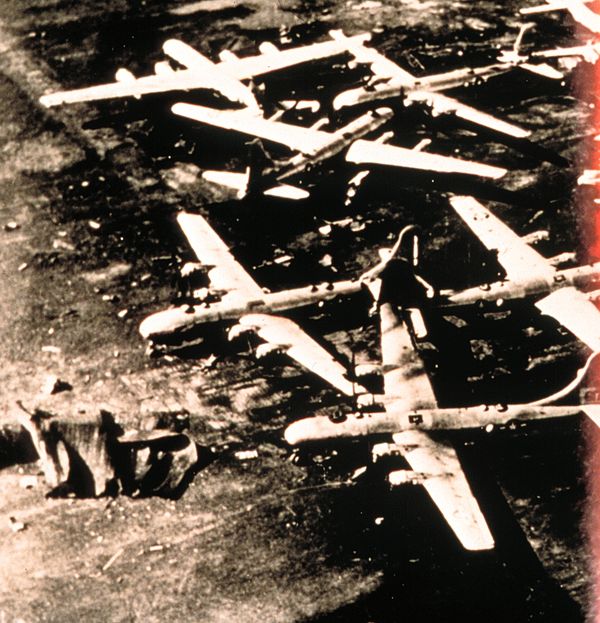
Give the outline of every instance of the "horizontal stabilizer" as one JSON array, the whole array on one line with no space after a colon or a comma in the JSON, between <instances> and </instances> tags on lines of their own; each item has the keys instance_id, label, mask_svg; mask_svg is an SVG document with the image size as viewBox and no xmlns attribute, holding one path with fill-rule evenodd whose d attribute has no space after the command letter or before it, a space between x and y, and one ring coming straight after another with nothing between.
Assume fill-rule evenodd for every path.
<instances>
[{"instance_id":1,"label":"horizontal stabilizer","mask_svg":"<svg viewBox=\"0 0 600 623\"><path fill-rule=\"evenodd\" d=\"M246 192L248 181L248 174L244 173L224 171L209 170L202 172L202 177L208 181L230 188L237 191L239 196L243 197ZM293 200L303 200L310 196L309 192L301 188L285 184L280 184L264 191L264 195Z\"/></svg>"},{"instance_id":2,"label":"horizontal stabilizer","mask_svg":"<svg viewBox=\"0 0 600 623\"><path fill-rule=\"evenodd\" d=\"M165 54L173 59L186 68L200 70L210 67L214 67L214 63L209 59L187 44L177 39L168 39L163 45L163 50Z\"/></svg>"},{"instance_id":3,"label":"horizontal stabilizer","mask_svg":"<svg viewBox=\"0 0 600 623\"><path fill-rule=\"evenodd\" d=\"M551 79L560 80L564 78L563 74L549 65L545 63L538 64L524 63L520 63L519 67L532 73Z\"/></svg>"},{"instance_id":4,"label":"horizontal stabilizer","mask_svg":"<svg viewBox=\"0 0 600 623\"><path fill-rule=\"evenodd\" d=\"M600 404L585 404L581 405L581 409L585 414L588 417L593 421L596 426L600 427Z\"/></svg>"}]
</instances>

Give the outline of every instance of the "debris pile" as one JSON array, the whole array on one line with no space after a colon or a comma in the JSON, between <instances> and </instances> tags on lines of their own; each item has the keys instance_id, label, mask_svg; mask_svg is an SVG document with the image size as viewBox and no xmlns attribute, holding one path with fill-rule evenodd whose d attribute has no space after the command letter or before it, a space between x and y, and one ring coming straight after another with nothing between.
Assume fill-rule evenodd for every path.
<instances>
[{"instance_id":1,"label":"debris pile","mask_svg":"<svg viewBox=\"0 0 600 623\"><path fill-rule=\"evenodd\" d=\"M18 402L17 419L27 433L40 461L45 480L51 489L48 496L94 497L121 493L135 497L153 495L168 497L179 497L191 482L196 472L210 462L211 451L198 445L188 433L166 427L149 430L124 430L111 413L103 410L95 416L61 417L40 409L28 410Z\"/></svg>"}]
</instances>

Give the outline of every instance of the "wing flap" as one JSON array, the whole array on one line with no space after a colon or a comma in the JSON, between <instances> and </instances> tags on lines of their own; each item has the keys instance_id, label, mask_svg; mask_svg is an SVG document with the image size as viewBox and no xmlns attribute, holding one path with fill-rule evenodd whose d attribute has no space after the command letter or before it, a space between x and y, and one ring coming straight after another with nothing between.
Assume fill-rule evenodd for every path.
<instances>
[{"instance_id":1,"label":"wing flap","mask_svg":"<svg viewBox=\"0 0 600 623\"><path fill-rule=\"evenodd\" d=\"M249 314L242 317L239 322L242 326L250 327L265 341L284 350L287 355L311 372L317 375L346 395L352 396L358 393L366 393L366 389L356 383L351 382L347 377L347 369L294 322L284 317L261 314Z\"/></svg>"},{"instance_id":2,"label":"wing flap","mask_svg":"<svg viewBox=\"0 0 600 623\"><path fill-rule=\"evenodd\" d=\"M476 499L473 494L461 466L455 450L450 446L433 440L424 431L410 430L393 435L394 442L401 448L403 455L413 470L423 475L423 485L435 504L439 509L458 539L466 549L475 551L493 549L494 540Z\"/></svg>"},{"instance_id":3,"label":"wing flap","mask_svg":"<svg viewBox=\"0 0 600 623\"><path fill-rule=\"evenodd\" d=\"M475 162L389 145L359 139L352 144L346 155L346 161L358 164L372 164L427 171L448 174L464 174L496 179L500 178L506 173L506 169Z\"/></svg>"},{"instance_id":4,"label":"wing flap","mask_svg":"<svg viewBox=\"0 0 600 623\"><path fill-rule=\"evenodd\" d=\"M508 278L516 281L536 275L541 278L552 279L556 271L547 260L533 249L512 230L475 199L469 196L452 196L450 200L450 204L460 217L479 239L486 248L497 252L498 261L505 270Z\"/></svg>"},{"instance_id":5,"label":"wing flap","mask_svg":"<svg viewBox=\"0 0 600 623\"><path fill-rule=\"evenodd\" d=\"M177 220L191 247L201 263L206 266L210 267L209 276L212 287L234 294L240 294L252 297L263 297L263 292L261 288L235 259L224 242L201 215L182 212L177 216Z\"/></svg>"},{"instance_id":6,"label":"wing flap","mask_svg":"<svg viewBox=\"0 0 600 623\"><path fill-rule=\"evenodd\" d=\"M554 318L595 352L600 351L600 311L588 298L584 292L570 286L560 288L537 302L536 306L541 312Z\"/></svg>"}]
</instances>

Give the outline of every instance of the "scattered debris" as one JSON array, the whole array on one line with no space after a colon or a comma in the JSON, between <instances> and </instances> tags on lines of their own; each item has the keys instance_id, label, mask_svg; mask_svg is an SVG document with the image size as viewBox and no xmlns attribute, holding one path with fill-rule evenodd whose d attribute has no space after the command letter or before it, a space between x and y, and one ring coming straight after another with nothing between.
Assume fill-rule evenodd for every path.
<instances>
[{"instance_id":1,"label":"scattered debris","mask_svg":"<svg viewBox=\"0 0 600 623\"><path fill-rule=\"evenodd\" d=\"M19 480L19 486L24 489L30 489L36 487L38 484L38 479L36 475L23 475Z\"/></svg>"},{"instance_id":2,"label":"scattered debris","mask_svg":"<svg viewBox=\"0 0 600 623\"><path fill-rule=\"evenodd\" d=\"M71 251L75 251L75 246L72 244L60 238L53 239L52 248L56 250Z\"/></svg>"},{"instance_id":3,"label":"scattered debris","mask_svg":"<svg viewBox=\"0 0 600 623\"><path fill-rule=\"evenodd\" d=\"M128 317L129 313L129 309L126 308L121 310L117 313L117 315L120 319L124 319Z\"/></svg>"},{"instance_id":4,"label":"scattered debris","mask_svg":"<svg viewBox=\"0 0 600 623\"><path fill-rule=\"evenodd\" d=\"M20 228L20 224L13 220L11 220L4 225L4 230L8 232L13 231L14 231Z\"/></svg>"},{"instance_id":5,"label":"scattered debris","mask_svg":"<svg viewBox=\"0 0 600 623\"><path fill-rule=\"evenodd\" d=\"M48 375L45 380L43 384L41 389L42 393L47 395L51 395L59 393L63 391L69 391L73 389L71 384L58 378L57 376L53 375Z\"/></svg>"},{"instance_id":6,"label":"scattered debris","mask_svg":"<svg viewBox=\"0 0 600 623\"><path fill-rule=\"evenodd\" d=\"M27 262L23 262L18 266L17 270L20 272L24 271L28 266L28 264Z\"/></svg>"},{"instance_id":7,"label":"scattered debris","mask_svg":"<svg viewBox=\"0 0 600 623\"><path fill-rule=\"evenodd\" d=\"M241 461L252 460L258 458L258 450L246 450L244 451L238 451L234 453L235 458Z\"/></svg>"},{"instance_id":8,"label":"scattered debris","mask_svg":"<svg viewBox=\"0 0 600 623\"><path fill-rule=\"evenodd\" d=\"M55 354L59 354L61 353L61 349L59 347L51 345L45 345L41 347L41 351L43 352Z\"/></svg>"},{"instance_id":9,"label":"scattered debris","mask_svg":"<svg viewBox=\"0 0 600 623\"><path fill-rule=\"evenodd\" d=\"M191 163L187 163L178 165L162 173L163 180L171 189L178 190L181 186L191 185L197 182L200 172L199 167Z\"/></svg>"},{"instance_id":10,"label":"scattered debris","mask_svg":"<svg viewBox=\"0 0 600 623\"><path fill-rule=\"evenodd\" d=\"M27 525L23 522L19 521L14 517L10 516L9 519L9 523L11 530L15 533L25 530L26 526Z\"/></svg>"},{"instance_id":11,"label":"scattered debris","mask_svg":"<svg viewBox=\"0 0 600 623\"><path fill-rule=\"evenodd\" d=\"M102 572L106 572L114 563L124 552L124 548L120 548L117 552L110 557L108 561L104 564L101 570Z\"/></svg>"},{"instance_id":12,"label":"scattered debris","mask_svg":"<svg viewBox=\"0 0 600 623\"><path fill-rule=\"evenodd\" d=\"M181 494L198 470L210 462L211 454L207 449L200 448L187 433L159 428L148 431L129 430L125 432L110 413L103 411L93 417L78 412L76 417L59 417L40 409L28 410L18 401L19 410L15 414L19 422L28 433L39 458L46 483L53 489L48 495L56 496L73 495L81 497L97 497L103 495L113 495L119 492L134 496L161 495L165 497L175 497Z\"/></svg>"},{"instance_id":13,"label":"scattered debris","mask_svg":"<svg viewBox=\"0 0 600 623\"><path fill-rule=\"evenodd\" d=\"M98 231L101 227L101 223L100 223L97 221L93 220L89 220L88 223L87 222L89 228L95 231Z\"/></svg>"},{"instance_id":14,"label":"scattered debris","mask_svg":"<svg viewBox=\"0 0 600 623\"><path fill-rule=\"evenodd\" d=\"M83 273L83 277L89 284L96 285L102 283L107 283L121 278L127 275L131 272L132 268L131 264L124 262L114 262L105 268ZM89 221L88 224L92 223L94 221Z\"/></svg>"}]
</instances>

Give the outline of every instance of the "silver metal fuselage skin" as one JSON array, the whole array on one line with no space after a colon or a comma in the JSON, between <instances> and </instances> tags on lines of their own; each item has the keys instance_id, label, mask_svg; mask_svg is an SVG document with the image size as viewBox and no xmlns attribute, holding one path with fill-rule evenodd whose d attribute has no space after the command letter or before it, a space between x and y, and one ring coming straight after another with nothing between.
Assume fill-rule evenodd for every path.
<instances>
[{"instance_id":1,"label":"silver metal fuselage skin","mask_svg":"<svg viewBox=\"0 0 600 623\"><path fill-rule=\"evenodd\" d=\"M370 112L356 119L341 129L332 134L331 142L310 154L298 154L280 166L273 169L269 174L280 181L306 171L307 167L314 166L335 156L340 153L356 140L361 138L385 124L394 114L390 109L378 109L377 113Z\"/></svg>"},{"instance_id":2,"label":"silver metal fuselage skin","mask_svg":"<svg viewBox=\"0 0 600 623\"><path fill-rule=\"evenodd\" d=\"M362 288L362 282L358 280L345 280L328 283L324 283L271 293L252 299L236 299L234 295L221 301L195 305L185 305L161 311L147 317L141 324L139 329L142 336L149 339L178 332L197 325L220 322L235 321L247 314L274 313L317 304L321 302L358 293Z\"/></svg>"},{"instance_id":3,"label":"silver metal fuselage skin","mask_svg":"<svg viewBox=\"0 0 600 623\"><path fill-rule=\"evenodd\" d=\"M482 405L464 408L441 408L409 410L405 408L405 402L401 400L402 406L396 407L393 402L389 403L383 411L350 413L343 421L332 421L328 416L317 416L299 420L288 426L285 432L285 439L291 445L297 445L309 442L324 442L339 439L350 439L397 433L408 430L438 430L443 431L463 429L473 429L505 425L513 421L525 421L570 416L580 414L583 409L579 406L549 406L513 405L499 407Z\"/></svg>"},{"instance_id":4,"label":"silver metal fuselage skin","mask_svg":"<svg viewBox=\"0 0 600 623\"><path fill-rule=\"evenodd\" d=\"M562 287L571 286L584 290L596 288L600 285L600 262L557 271L553 278L546 279L538 277L524 278L520 280L500 281L459 291L449 290L443 290L438 294L442 300L441 305L466 305L484 302L494 302L546 295Z\"/></svg>"},{"instance_id":5,"label":"silver metal fuselage skin","mask_svg":"<svg viewBox=\"0 0 600 623\"><path fill-rule=\"evenodd\" d=\"M419 91L440 92L483 82L492 77L503 74L514 68L513 63L497 63L491 65L475 68L462 68L438 74L434 74L410 80L399 77L392 78L387 84L382 84L372 89L359 88L347 93L355 93L353 100L354 105L380 100L390 99L407 95L412 91Z\"/></svg>"}]
</instances>

